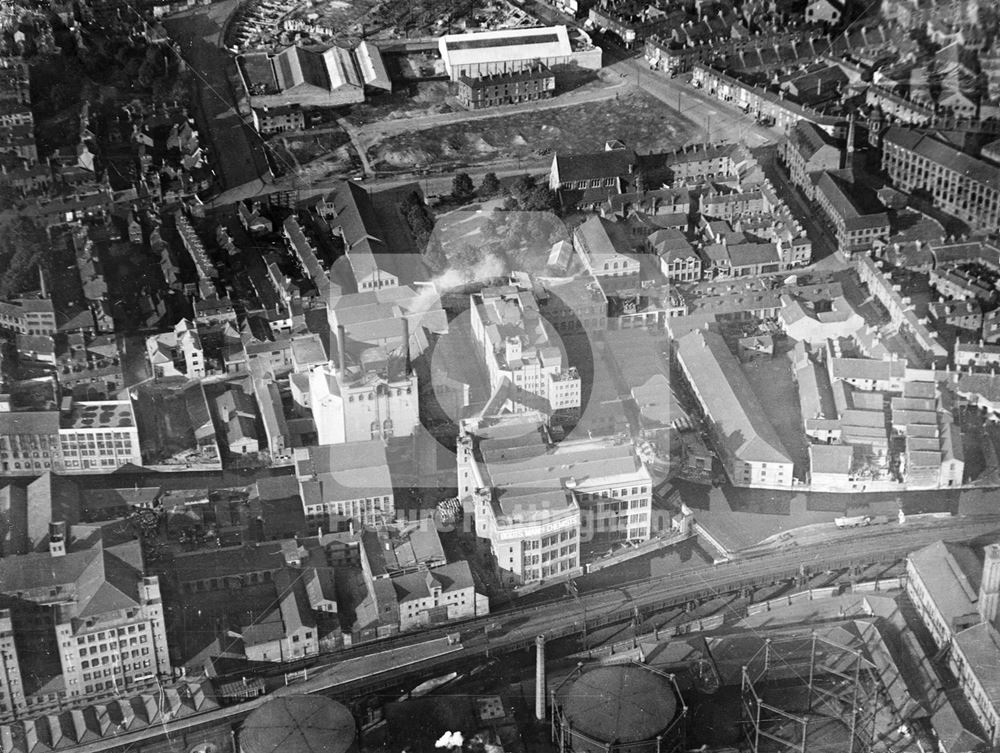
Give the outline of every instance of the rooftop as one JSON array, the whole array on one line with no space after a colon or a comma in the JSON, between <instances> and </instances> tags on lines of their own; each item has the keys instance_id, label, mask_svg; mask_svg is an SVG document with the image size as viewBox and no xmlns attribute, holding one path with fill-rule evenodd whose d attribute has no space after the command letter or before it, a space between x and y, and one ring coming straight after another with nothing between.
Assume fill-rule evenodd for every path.
<instances>
[{"instance_id":1,"label":"rooftop","mask_svg":"<svg viewBox=\"0 0 1000 753\"><path fill-rule=\"evenodd\" d=\"M295 462L296 474L300 481L301 495L305 506L340 500L347 500L375 496L387 496L392 494L392 485L385 444L381 439L333 445L322 445L299 449L296 453Z\"/></svg>"},{"instance_id":2,"label":"rooftop","mask_svg":"<svg viewBox=\"0 0 1000 753\"><path fill-rule=\"evenodd\" d=\"M911 553L908 559L926 588L931 599L947 621L977 612L978 593L982 571L982 562L970 546L939 541Z\"/></svg>"},{"instance_id":3,"label":"rooftop","mask_svg":"<svg viewBox=\"0 0 1000 753\"><path fill-rule=\"evenodd\" d=\"M135 426L135 421L132 406L129 401L106 401L84 402L80 401L73 404L71 412L63 415L62 428L75 430L90 429L101 429L130 428Z\"/></svg>"},{"instance_id":4,"label":"rooftop","mask_svg":"<svg viewBox=\"0 0 1000 753\"><path fill-rule=\"evenodd\" d=\"M712 418L718 427L729 452L740 459L791 464L793 461L770 421L767 413L743 372L742 368L720 335L706 330L694 330L678 340L678 356L687 372L697 382L694 386Z\"/></svg>"},{"instance_id":5,"label":"rooftop","mask_svg":"<svg viewBox=\"0 0 1000 753\"><path fill-rule=\"evenodd\" d=\"M560 25L542 28L512 29L444 35L439 40L439 49L448 69L459 66L503 60L524 60L568 57L572 49L566 26Z\"/></svg>"}]
</instances>

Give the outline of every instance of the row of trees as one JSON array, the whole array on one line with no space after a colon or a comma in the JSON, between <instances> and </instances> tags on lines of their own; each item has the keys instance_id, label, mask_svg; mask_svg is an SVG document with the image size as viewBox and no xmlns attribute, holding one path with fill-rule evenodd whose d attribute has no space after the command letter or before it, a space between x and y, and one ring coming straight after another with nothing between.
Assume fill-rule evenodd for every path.
<instances>
[{"instance_id":1,"label":"row of trees","mask_svg":"<svg viewBox=\"0 0 1000 753\"><path fill-rule=\"evenodd\" d=\"M496 174L491 172L485 174L477 192L472 178L464 171L453 176L451 198L458 203L466 203L476 198L485 200L503 194L505 198L503 207L507 211L544 211L558 213L559 204L557 194L544 183L539 183L535 177L526 174L513 179L505 189Z\"/></svg>"},{"instance_id":2,"label":"row of trees","mask_svg":"<svg viewBox=\"0 0 1000 753\"><path fill-rule=\"evenodd\" d=\"M423 252L426 248L434 227L434 219L429 210L416 191L409 193L400 203L399 208L402 215L415 239L419 251Z\"/></svg>"}]
</instances>

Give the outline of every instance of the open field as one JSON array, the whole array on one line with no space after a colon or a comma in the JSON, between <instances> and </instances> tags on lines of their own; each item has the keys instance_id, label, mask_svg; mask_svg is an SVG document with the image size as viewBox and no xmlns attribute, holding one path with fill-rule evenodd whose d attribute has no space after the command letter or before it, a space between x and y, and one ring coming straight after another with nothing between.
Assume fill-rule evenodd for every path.
<instances>
[{"instance_id":1,"label":"open field","mask_svg":"<svg viewBox=\"0 0 1000 753\"><path fill-rule=\"evenodd\" d=\"M267 142L267 146L275 154L280 166L289 169L319 161L331 168L338 167L346 171L353 168L357 161L356 156L350 145L350 138L343 130L336 128L314 132L306 131L299 133L292 132L276 135Z\"/></svg>"},{"instance_id":2,"label":"open field","mask_svg":"<svg viewBox=\"0 0 1000 753\"><path fill-rule=\"evenodd\" d=\"M391 168L415 167L440 162L474 163L485 160L543 157L558 149L568 153L602 150L607 139L619 139L632 148L644 152L669 150L686 143L695 131L695 126L684 117L643 92L633 90L618 95L613 101L595 102L561 108L554 107L478 120L447 125L393 136L369 150L369 155L373 164Z\"/></svg>"}]
</instances>

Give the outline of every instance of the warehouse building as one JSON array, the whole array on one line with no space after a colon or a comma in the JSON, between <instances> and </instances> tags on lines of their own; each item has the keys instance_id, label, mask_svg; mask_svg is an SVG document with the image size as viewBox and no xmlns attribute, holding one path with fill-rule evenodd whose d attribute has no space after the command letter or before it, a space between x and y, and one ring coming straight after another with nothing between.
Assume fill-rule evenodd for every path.
<instances>
[{"instance_id":1,"label":"warehouse building","mask_svg":"<svg viewBox=\"0 0 1000 753\"><path fill-rule=\"evenodd\" d=\"M602 50L591 43L584 35L572 40L566 25L548 27L516 29L445 35L439 39L439 51L450 79L457 82L462 77L473 78L515 72L543 65L553 69L570 67L597 70L602 66ZM573 34L583 34L575 30Z\"/></svg>"},{"instance_id":2,"label":"warehouse building","mask_svg":"<svg viewBox=\"0 0 1000 753\"><path fill-rule=\"evenodd\" d=\"M363 102L368 89L390 90L391 85L377 48L366 42L351 50L336 46L323 48L294 45L276 53L254 52L239 57L239 69L253 108L262 112L267 108L287 108L292 105L304 107L333 107Z\"/></svg>"}]
</instances>

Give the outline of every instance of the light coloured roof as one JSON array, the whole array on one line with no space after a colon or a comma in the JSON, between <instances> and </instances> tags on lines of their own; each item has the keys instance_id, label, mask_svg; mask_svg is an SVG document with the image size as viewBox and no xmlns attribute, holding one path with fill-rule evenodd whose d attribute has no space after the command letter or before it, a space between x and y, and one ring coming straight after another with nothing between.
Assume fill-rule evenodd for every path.
<instances>
[{"instance_id":1,"label":"light coloured roof","mask_svg":"<svg viewBox=\"0 0 1000 753\"><path fill-rule=\"evenodd\" d=\"M381 439L341 444L312 446L296 453L296 473L300 481L303 503L307 505L373 496L389 496L392 492L392 485L385 445Z\"/></svg>"},{"instance_id":2,"label":"light coloured roof","mask_svg":"<svg viewBox=\"0 0 1000 753\"><path fill-rule=\"evenodd\" d=\"M443 35L438 42L441 55L449 71L454 67L496 62L519 61L552 58L568 57L572 51L566 25L524 29L506 29L493 31Z\"/></svg>"},{"instance_id":3,"label":"light coloured roof","mask_svg":"<svg viewBox=\"0 0 1000 753\"><path fill-rule=\"evenodd\" d=\"M818 445L814 444L809 446L810 466L812 473L833 473L848 474L852 463L854 448L849 445Z\"/></svg>"},{"instance_id":4,"label":"light coloured roof","mask_svg":"<svg viewBox=\"0 0 1000 753\"><path fill-rule=\"evenodd\" d=\"M694 330L678 341L678 355L686 371L696 382L696 388L730 453L744 461L771 462L792 464L793 462L739 364L720 335L706 330Z\"/></svg>"},{"instance_id":5,"label":"light coloured roof","mask_svg":"<svg viewBox=\"0 0 1000 753\"><path fill-rule=\"evenodd\" d=\"M996 671L1000 663L1000 634L994 626L988 623L981 623L957 633L954 640L966 660L966 664L975 675L986 694L986 699L995 710L1000 710L1000 672Z\"/></svg>"},{"instance_id":6,"label":"light coloured roof","mask_svg":"<svg viewBox=\"0 0 1000 753\"><path fill-rule=\"evenodd\" d=\"M937 541L910 554L908 560L927 590L931 600L947 621L977 612L978 592L983 564L969 546Z\"/></svg>"},{"instance_id":7,"label":"light coloured roof","mask_svg":"<svg viewBox=\"0 0 1000 753\"><path fill-rule=\"evenodd\" d=\"M832 378L837 379L860 379L880 381L887 381L894 378L901 379L905 378L906 360L896 360L892 361L857 358L832 358Z\"/></svg>"}]
</instances>

